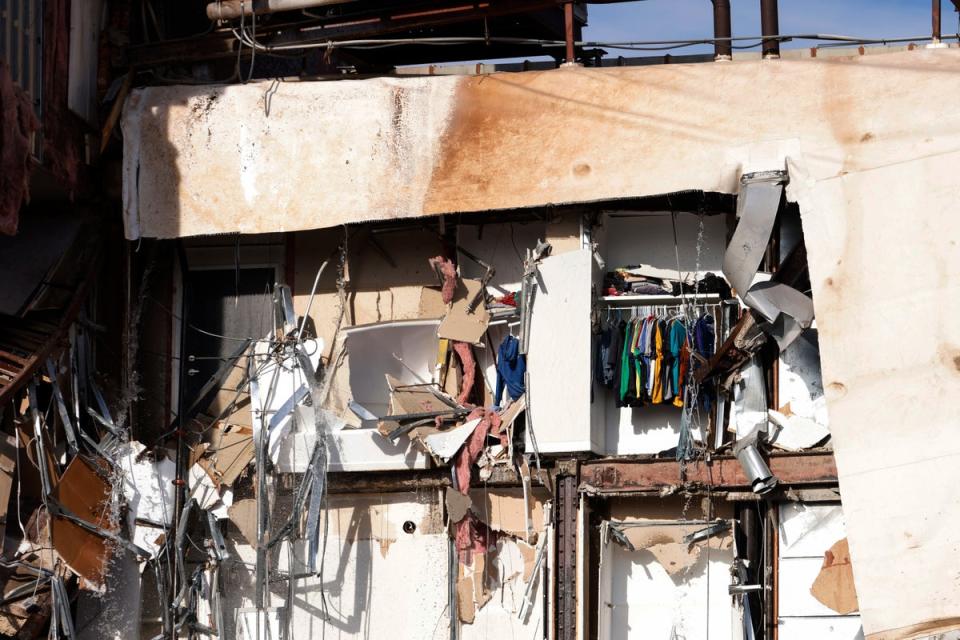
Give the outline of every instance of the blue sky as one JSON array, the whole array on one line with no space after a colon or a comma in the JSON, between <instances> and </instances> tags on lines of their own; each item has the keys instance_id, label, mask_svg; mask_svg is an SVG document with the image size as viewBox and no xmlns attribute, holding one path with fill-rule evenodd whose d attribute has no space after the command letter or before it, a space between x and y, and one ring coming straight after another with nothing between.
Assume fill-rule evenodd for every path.
<instances>
[{"instance_id":1,"label":"blue sky","mask_svg":"<svg viewBox=\"0 0 960 640\"><path fill-rule=\"evenodd\" d=\"M931 3L927 0L779 0L780 30L782 34L825 33L864 37L927 36L931 28ZM589 6L588 25L584 32L584 39L609 41L662 40L711 37L712 33L712 3L708 0L645 0L625 3ZM733 36L751 36L760 34L759 0L731 0ZM942 10L942 33L947 34L957 32L957 15L950 1L944 0ZM705 52L712 49L701 47L673 50L674 54ZM659 55L654 52L628 52L624 56ZM809 42L795 42L783 46L810 46Z\"/></svg>"}]
</instances>

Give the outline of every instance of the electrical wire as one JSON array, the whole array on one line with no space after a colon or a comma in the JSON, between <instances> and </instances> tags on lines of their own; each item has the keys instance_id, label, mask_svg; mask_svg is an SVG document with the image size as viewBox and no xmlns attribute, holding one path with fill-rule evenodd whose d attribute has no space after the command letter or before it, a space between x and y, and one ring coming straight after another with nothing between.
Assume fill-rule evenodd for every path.
<instances>
[{"instance_id":1,"label":"electrical wire","mask_svg":"<svg viewBox=\"0 0 960 640\"><path fill-rule=\"evenodd\" d=\"M355 48L368 49L410 45L455 45L475 43L494 43L538 46L549 48L566 46L566 41L558 40L504 37L466 36L344 40L314 39L295 44L271 45L260 43L241 23L239 32L231 27L232 34L241 42L255 51L268 52L314 48ZM746 45L733 45L733 48L744 49L754 48L769 40L784 42L803 40L850 44L887 44L928 40L929 36L892 37L888 38L868 38L836 34L792 34L772 37L768 36L745 36L675 40L625 41L575 41L574 45L578 47L615 49L637 51L661 51L722 42L751 42ZM942 37L942 39L960 39L958 35ZM306 28L300 32L308 32L322 27Z\"/></svg>"}]
</instances>

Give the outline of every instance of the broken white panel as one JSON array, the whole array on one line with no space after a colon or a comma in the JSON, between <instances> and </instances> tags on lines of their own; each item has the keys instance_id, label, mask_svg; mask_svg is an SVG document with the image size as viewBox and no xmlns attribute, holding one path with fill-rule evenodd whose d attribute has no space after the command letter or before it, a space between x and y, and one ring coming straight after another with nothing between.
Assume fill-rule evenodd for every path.
<instances>
[{"instance_id":1,"label":"broken white panel","mask_svg":"<svg viewBox=\"0 0 960 640\"><path fill-rule=\"evenodd\" d=\"M780 411L789 405L789 413L812 420L825 427L829 427L826 399L824 393L820 361L819 344L819 334L817 329L811 328L803 332L800 337L781 352L779 366L779 394Z\"/></svg>"},{"instance_id":2,"label":"broken white panel","mask_svg":"<svg viewBox=\"0 0 960 640\"><path fill-rule=\"evenodd\" d=\"M176 474L174 462L164 457L155 462L149 459L138 460L138 456L145 450L145 446L136 441L130 441L121 447L115 459L122 472L122 481L121 488L128 506L128 524L133 533L133 543L154 555L159 548L157 540L163 533L163 527L172 524L174 507L174 481ZM137 519L158 524L153 527L136 521Z\"/></svg>"},{"instance_id":3,"label":"broken white panel","mask_svg":"<svg viewBox=\"0 0 960 640\"><path fill-rule=\"evenodd\" d=\"M423 443L433 455L446 462L457 453L479 424L482 419L478 418L466 422L451 429L431 434L423 438Z\"/></svg>"},{"instance_id":4,"label":"broken white panel","mask_svg":"<svg viewBox=\"0 0 960 640\"><path fill-rule=\"evenodd\" d=\"M690 569L671 576L650 550L645 549L631 552L620 544L612 540L601 547L598 613L599 640L626 640L637 637L638 630L642 630L642 637L654 640L672 640L676 638L710 638L714 640L734 640L733 629L740 627L739 613L727 591L730 583L730 571L733 561L733 548L704 550Z\"/></svg>"},{"instance_id":5,"label":"broken white panel","mask_svg":"<svg viewBox=\"0 0 960 640\"><path fill-rule=\"evenodd\" d=\"M823 618L814 617L802 618L793 617L789 618L782 617L779 619L778 634L778 640L864 640L862 626L859 617L835 617L831 616Z\"/></svg>"},{"instance_id":6,"label":"broken white panel","mask_svg":"<svg viewBox=\"0 0 960 640\"><path fill-rule=\"evenodd\" d=\"M590 332L591 304L590 285L593 259L591 250L579 250L545 258L539 266L540 277L532 308L527 365L529 384L527 391L527 418L526 451L533 451L530 431L532 426L539 451L552 453L586 451L602 452L602 424L592 429L591 420L591 349Z\"/></svg>"},{"instance_id":7,"label":"broken white panel","mask_svg":"<svg viewBox=\"0 0 960 640\"><path fill-rule=\"evenodd\" d=\"M829 429L810 418L794 415L786 415L771 409L768 413L769 423L768 427L769 441L775 447L789 451L797 451L812 447L825 440L829 435Z\"/></svg>"},{"instance_id":8,"label":"broken white panel","mask_svg":"<svg viewBox=\"0 0 960 640\"><path fill-rule=\"evenodd\" d=\"M189 497L195 500L199 508L203 510L207 510L212 508L220 503L220 495L216 482L210 475L203 466L198 463L194 463L188 471L188 477Z\"/></svg>"},{"instance_id":9,"label":"broken white panel","mask_svg":"<svg viewBox=\"0 0 960 640\"><path fill-rule=\"evenodd\" d=\"M852 172L821 180L797 179L793 194L800 206L817 313L824 386L845 514L852 565L866 638L877 640L946 631L960 627L960 575L950 562L960 544L960 500L955 489L960 483L960 417L952 400L960 396L960 273L960 219L956 214L956 167L960 151L900 160L868 171Z\"/></svg>"},{"instance_id":10,"label":"broken white panel","mask_svg":"<svg viewBox=\"0 0 960 640\"><path fill-rule=\"evenodd\" d=\"M430 492L367 495L341 494L328 496L326 533L319 576L296 581L292 611L292 635L283 637L346 640L386 639L449 640L450 632L447 605L448 571L447 554L449 538L444 527L439 495ZM256 551L238 537L227 543L231 553L239 562L226 563L222 568L224 584L231 585L224 593L227 629L224 638L239 637L234 628L237 609L252 608L255 591L255 575L251 568ZM277 554L276 572L283 574L288 571L288 547L283 542ZM294 571L305 561L305 545L299 542L292 547ZM286 591L284 587L271 592L271 606L278 608L286 607ZM284 497L287 502L276 507L281 511L290 506L289 497ZM409 534L403 527L408 522L414 526Z\"/></svg>"},{"instance_id":11,"label":"broken white panel","mask_svg":"<svg viewBox=\"0 0 960 640\"><path fill-rule=\"evenodd\" d=\"M331 412L323 410L326 416L328 471L354 471L395 470L428 467L428 457L416 447L412 446L408 437L404 436L393 442L385 438L374 428L350 428L343 419ZM271 459L280 473L304 473L311 459L316 439L316 431L313 415L313 407L298 405L288 433L280 442L276 450L271 451Z\"/></svg>"},{"instance_id":12,"label":"broken white panel","mask_svg":"<svg viewBox=\"0 0 960 640\"><path fill-rule=\"evenodd\" d=\"M814 504L790 502L779 505L779 538L778 613L779 637L794 640L805 638L823 638L841 640L863 640L859 615L841 615L822 604L811 593L811 588L823 565L825 552L847 535L841 504Z\"/></svg>"},{"instance_id":13,"label":"broken white panel","mask_svg":"<svg viewBox=\"0 0 960 640\"><path fill-rule=\"evenodd\" d=\"M823 557L824 552L836 542L846 536L843 509L839 504L812 504L792 502L780 505L779 545L780 557L786 558L809 557Z\"/></svg>"}]
</instances>

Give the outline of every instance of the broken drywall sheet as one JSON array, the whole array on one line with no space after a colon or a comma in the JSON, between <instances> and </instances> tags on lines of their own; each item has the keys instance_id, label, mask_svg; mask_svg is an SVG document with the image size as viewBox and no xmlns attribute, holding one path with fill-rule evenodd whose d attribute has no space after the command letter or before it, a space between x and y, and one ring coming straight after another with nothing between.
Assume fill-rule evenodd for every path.
<instances>
[{"instance_id":1,"label":"broken drywall sheet","mask_svg":"<svg viewBox=\"0 0 960 640\"><path fill-rule=\"evenodd\" d=\"M828 438L830 433L827 427L809 418L791 414L786 414L770 409L768 412L769 424L767 441L775 447L789 451L797 451L815 446Z\"/></svg>"},{"instance_id":2,"label":"broken drywall sheet","mask_svg":"<svg viewBox=\"0 0 960 640\"><path fill-rule=\"evenodd\" d=\"M492 637L513 638L542 637L542 607L532 607L523 617L519 616L529 587L531 602L542 601L541 574L525 574L527 556L534 557L535 548L508 538L500 538L495 546L486 554L476 554L472 565L463 568L465 578L473 588L471 593L458 591L458 598L462 594L470 599L464 608L473 614L471 622L463 618L458 637L462 640L481 640ZM527 584L532 577L533 583Z\"/></svg>"},{"instance_id":3,"label":"broken drywall sheet","mask_svg":"<svg viewBox=\"0 0 960 640\"><path fill-rule=\"evenodd\" d=\"M860 617L854 614L841 615L817 599L810 589L823 571L825 555L835 543L846 535L841 504L788 502L779 506L779 528L777 592L778 632L780 637L792 640L805 640L809 638L826 638L832 640L863 640Z\"/></svg>"},{"instance_id":4,"label":"broken drywall sheet","mask_svg":"<svg viewBox=\"0 0 960 640\"><path fill-rule=\"evenodd\" d=\"M826 399L824 395L819 348L819 334L816 328L808 329L785 350L780 353L779 366L779 401L781 405L778 409L781 413L808 418L825 427L829 427L829 419Z\"/></svg>"},{"instance_id":5,"label":"broken drywall sheet","mask_svg":"<svg viewBox=\"0 0 960 640\"><path fill-rule=\"evenodd\" d=\"M164 528L173 522L175 479L175 463L164 456L155 461L143 456L146 447L138 442L132 441L122 446L115 459L123 474L121 487L128 506L128 524L133 533L133 543L155 556L159 548L158 540L163 536ZM145 523L155 523L154 527Z\"/></svg>"},{"instance_id":6,"label":"broken drywall sheet","mask_svg":"<svg viewBox=\"0 0 960 640\"><path fill-rule=\"evenodd\" d=\"M800 208L817 313L824 387L846 521L848 542L865 634L868 640L891 640L960 627L960 582L943 564L960 545L955 487L960 483L960 419L950 398L960 397L960 326L954 320L960 313L960 252L956 246L960 235L954 189L959 151L913 159L915 152L910 146L895 163L868 171L851 172L818 181L800 173L791 184ZM902 584L905 576L924 576L905 589L891 589L890 584ZM959 123L943 123L948 137L960 132Z\"/></svg>"},{"instance_id":7,"label":"broken drywall sheet","mask_svg":"<svg viewBox=\"0 0 960 640\"><path fill-rule=\"evenodd\" d=\"M444 431L439 431L423 437L421 441L428 451L434 456L446 464L460 449L482 420L477 418Z\"/></svg>"},{"instance_id":8,"label":"broken drywall sheet","mask_svg":"<svg viewBox=\"0 0 960 640\"><path fill-rule=\"evenodd\" d=\"M223 485L230 487L253 459L254 455L253 430L244 426L229 424L222 424L212 430L211 441L203 457L200 461L213 476ZM210 464L205 464L208 459Z\"/></svg>"},{"instance_id":9,"label":"broken drywall sheet","mask_svg":"<svg viewBox=\"0 0 960 640\"><path fill-rule=\"evenodd\" d=\"M493 530L505 533L516 538L526 539L527 521L529 517L534 533L542 533L546 524L544 518L544 507L550 496L546 488L534 487L530 492L529 509L522 489L481 487L470 490L469 495L473 505L471 509L476 516Z\"/></svg>"}]
</instances>

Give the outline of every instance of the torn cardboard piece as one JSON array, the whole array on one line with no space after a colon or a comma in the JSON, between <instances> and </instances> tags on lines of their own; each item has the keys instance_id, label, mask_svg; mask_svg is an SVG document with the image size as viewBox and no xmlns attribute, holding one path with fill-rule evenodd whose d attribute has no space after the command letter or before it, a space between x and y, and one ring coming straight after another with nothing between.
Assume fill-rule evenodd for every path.
<instances>
[{"instance_id":1,"label":"torn cardboard piece","mask_svg":"<svg viewBox=\"0 0 960 640\"><path fill-rule=\"evenodd\" d=\"M859 608L847 538L838 541L825 552L823 565L810 590L811 595L824 605L840 614L845 615L857 612Z\"/></svg>"},{"instance_id":2,"label":"torn cardboard piece","mask_svg":"<svg viewBox=\"0 0 960 640\"><path fill-rule=\"evenodd\" d=\"M488 327L490 320L490 315L482 301L476 307L471 314L468 310L469 305L479 295L483 295L483 283L478 280L461 280L458 284L452 303L443 320L438 327L438 337L473 344L479 344Z\"/></svg>"}]
</instances>

